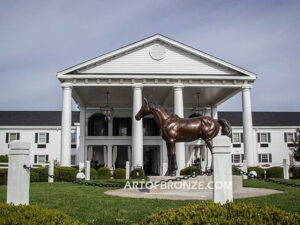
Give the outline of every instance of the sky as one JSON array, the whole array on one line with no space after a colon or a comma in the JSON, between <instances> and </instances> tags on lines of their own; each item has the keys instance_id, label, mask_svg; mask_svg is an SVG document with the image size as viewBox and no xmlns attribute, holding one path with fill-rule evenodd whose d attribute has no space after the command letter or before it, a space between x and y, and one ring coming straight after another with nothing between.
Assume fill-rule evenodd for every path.
<instances>
[{"instance_id":1,"label":"sky","mask_svg":"<svg viewBox=\"0 0 300 225\"><path fill-rule=\"evenodd\" d=\"M9 0L0 0L0 110L62 110L62 92L60 84L56 77L57 72L74 65L137 41L157 33L164 35L258 74L258 78L252 88L252 111L300 111L300 76L298 66L300 62L300 1L229 0L210 1L204 0L107 0L55 0L51 1L43 0ZM219 109L225 111L241 111L241 95L238 94L221 105ZM73 109L77 108L73 103Z\"/></svg>"}]
</instances>

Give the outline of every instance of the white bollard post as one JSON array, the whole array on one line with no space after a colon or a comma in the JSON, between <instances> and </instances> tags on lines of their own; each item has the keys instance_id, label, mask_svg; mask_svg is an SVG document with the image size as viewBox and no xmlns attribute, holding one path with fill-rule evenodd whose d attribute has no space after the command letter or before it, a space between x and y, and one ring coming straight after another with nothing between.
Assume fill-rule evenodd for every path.
<instances>
[{"instance_id":1,"label":"white bollard post","mask_svg":"<svg viewBox=\"0 0 300 225\"><path fill-rule=\"evenodd\" d=\"M22 167L25 165L30 167L30 143L26 142L16 141L10 142L9 159L8 167L7 188L7 203L12 203L15 205L23 204L28 205L29 203L29 198L30 176L30 171Z\"/></svg>"},{"instance_id":2,"label":"white bollard post","mask_svg":"<svg viewBox=\"0 0 300 225\"><path fill-rule=\"evenodd\" d=\"M88 181L90 180L90 164L91 166L90 161L86 161L85 176L85 180Z\"/></svg>"},{"instance_id":3,"label":"white bollard post","mask_svg":"<svg viewBox=\"0 0 300 225\"><path fill-rule=\"evenodd\" d=\"M130 176L130 166L129 161L126 161L126 180L128 180Z\"/></svg>"},{"instance_id":4,"label":"white bollard post","mask_svg":"<svg viewBox=\"0 0 300 225\"><path fill-rule=\"evenodd\" d=\"M225 136L216 136L213 140L213 177L214 187L213 194L214 202L223 204L227 201L233 201L232 176L231 151L231 141L229 137Z\"/></svg>"},{"instance_id":5,"label":"white bollard post","mask_svg":"<svg viewBox=\"0 0 300 225\"><path fill-rule=\"evenodd\" d=\"M289 179L289 174L288 170L289 170L287 163L287 160L285 159L283 159L283 165L284 179Z\"/></svg>"},{"instance_id":6,"label":"white bollard post","mask_svg":"<svg viewBox=\"0 0 300 225\"><path fill-rule=\"evenodd\" d=\"M49 163L48 174L54 176L54 160L50 160ZM48 183L53 183L54 182L54 178L49 176L48 177Z\"/></svg>"},{"instance_id":7,"label":"white bollard post","mask_svg":"<svg viewBox=\"0 0 300 225\"><path fill-rule=\"evenodd\" d=\"M247 166L247 160L243 160L243 164L242 171L247 172L248 172L247 169L248 169ZM243 179L248 179L248 176L247 175L243 175Z\"/></svg>"}]
</instances>

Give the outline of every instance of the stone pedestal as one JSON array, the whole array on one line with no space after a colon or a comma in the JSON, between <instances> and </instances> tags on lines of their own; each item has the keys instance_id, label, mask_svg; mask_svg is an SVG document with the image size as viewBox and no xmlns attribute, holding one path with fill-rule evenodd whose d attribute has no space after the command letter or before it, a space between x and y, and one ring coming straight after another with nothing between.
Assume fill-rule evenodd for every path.
<instances>
[{"instance_id":1,"label":"stone pedestal","mask_svg":"<svg viewBox=\"0 0 300 225\"><path fill-rule=\"evenodd\" d=\"M213 198L215 203L219 203L223 204L227 201L232 201L233 199L232 171L231 156L231 142L229 137L225 136L217 136L213 141L213 175L214 187Z\"/></svg>"},{"instance_id":2,"label":"stone pedestal","mask_svg":"<svg viewBox=\"0 0 300 225\"><path fill-rule=\"evenodd\" d=\"M7 203L12 203L15 205L23 204L28 205L29 203L29 198L30 176L30 170L23 168L23 165L30 166L30 143L18 141L14 141L10 143L9 158L8 168L7 187Z\"/></svg>"}]
</instances>

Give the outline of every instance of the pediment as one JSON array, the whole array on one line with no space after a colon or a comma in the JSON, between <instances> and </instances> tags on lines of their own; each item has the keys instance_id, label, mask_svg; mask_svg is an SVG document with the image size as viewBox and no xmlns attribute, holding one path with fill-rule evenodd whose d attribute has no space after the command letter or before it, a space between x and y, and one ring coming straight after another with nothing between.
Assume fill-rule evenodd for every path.
<instances>
[{"instance_id":1,"label":"pediment","mask_svg":"<svg viewBox=\"0 0 300 225\"><path fill-rule=\"evenodd\" d=\"M256 78L255 74L242 69L219 59L180 43L172 40L160 35L156 35L149 38L96 58L63 71L59 72L58 75L77 74L144 74L152 74L161 75L165 74L188 75L219 75L223 76L230 75L244 76Z\"/></svg>"}]
</instances>

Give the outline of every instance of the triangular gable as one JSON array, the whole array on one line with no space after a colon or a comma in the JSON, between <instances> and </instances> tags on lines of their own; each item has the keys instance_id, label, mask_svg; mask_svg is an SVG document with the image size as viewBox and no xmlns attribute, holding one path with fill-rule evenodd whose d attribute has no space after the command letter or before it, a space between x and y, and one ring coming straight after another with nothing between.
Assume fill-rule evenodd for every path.
<instances>
[{"instance_id":1,"label":"triangular gable","mask_svg":"<svg viewBox=\"0 0 300 225\"><path fill-rule=\"evenodd\" d=\"M219 59L180 43L158 34L112 52L77 65L58 73L58 76L70 73L83 74L180 74L184 75L184 74L227 75L243 75L255 79L256 75L250 72L235 66Z\"/></svg>"}]
</instances>

